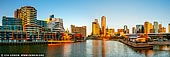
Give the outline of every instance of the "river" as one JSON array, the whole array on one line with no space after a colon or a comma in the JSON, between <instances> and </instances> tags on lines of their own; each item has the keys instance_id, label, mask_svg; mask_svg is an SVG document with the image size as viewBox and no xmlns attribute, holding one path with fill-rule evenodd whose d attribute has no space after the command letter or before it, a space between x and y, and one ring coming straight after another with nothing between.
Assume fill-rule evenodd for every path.
<instances>
[{"instance_id":1,"label":"river","mask_svg":"<svg viewBox=\"0 0 170 57\"><path fill-rule=\"evenodd\" d=\"M87 40L86 42L82 42L72 43L57 45L53 46L49 46L44 44L38 45L17 45L3 46L5 45L1 46L0 47L0 53L44 53L46 57L170 57L170 50L162 50L156 49L152 50L146 49L148 50L140 49L134 49L128 46L116 41L110 41L94 40ZM165 48L168 49L170 49L170 47Z\"/></svg>"}]
</instances>

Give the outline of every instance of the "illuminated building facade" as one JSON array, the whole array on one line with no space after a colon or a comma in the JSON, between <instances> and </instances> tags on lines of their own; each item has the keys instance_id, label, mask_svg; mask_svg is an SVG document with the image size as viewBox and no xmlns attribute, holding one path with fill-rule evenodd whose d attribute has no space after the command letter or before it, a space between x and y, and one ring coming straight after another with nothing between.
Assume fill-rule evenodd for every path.
<instances>
[{"instance_id":1,"label":"illuminated building facade","mask_svg":"<svg viewBox=\"0 0 170 57\"><path fill-rule=\"evenodd\" d=\"M37 16L37 11L34 7L30 6L23 6L25 7L21 7L21 8L16 10L14 13L15 18L20 18L22 21L22 25L29 24L36 24Z\"/></svg>"},{"instance_id":2,"label":"illuminated building facade","mask_svg":"<svg viewBox=\"0 0 170 57\"><path fill-rule=\"evenodd\" d=\"M48 27L47 29L47 21L39 20L35 19L37 18L37 11L34 7L28 6L23 6L25 7L21 7L21 8L16 10L14 14L14 17L9 17L3 16L2 21L2 26L0 26L0 42L25 42L30 41L28 42L32 41L31 42L37 41L35 42L42 41L40 42L44 41L47 41L49 39L58 39L59 41L60 37L60 33L52 32L51 31ZM54 18L49 21L54 23L55 24L59 24L52 27L56 28L61 27L63 28L63 24L62 19L55 19L53 14L49 17Z\"/></svg>"},{"instance_id":3,"label":"illuminated building facade","mask_svg":"<svg viewBox=\"0 0 170 57\"><path fill-rule=\"evenodd\" d=\"M159 30L158 26L158 22L156 21L154 21L154 33L158 33L158 28Z\"/></svg>"},{"instance_id":4,"label":"illuminated building facade","mask_svg":"<svg viewBox=\"0 0 170 57\"><path fill-rule=\"evenodd\" d=\"M136 31L135 29L136 32L134 33L144 33L144 25L136 25Z\"/></svg>"},{"instance_id":5,"label":"illuminated building facade","mask_svg":"<svg viewBox=\"0 0 170 57\"><path fill-rule=\"evenodd\" d=\"M97 19L96 18L94 22L92 22L92 35L97 36L101 35L100 34L100 26Z\"/></svg>"},{"instance_id":6,"label":"illuminated building facade","mask_svg":"<svg viewBox=\"0 0 170 57\"><path fill-rule=\"evenodd\" d=\"M110 35L113 36L115 31L114 28L110 28L109 30L107 27L106 31L106 35Z\"/></svg>"},{"instance_id":7,"label":"illuminated building facade","mask_svg":"<svg viewBox=\"0 0 170 57\"><path fill-rule=\"evenodd\" d=\"M135 27L132 27L132 33L135 33Z\"/></svg>"},{"instance_id":8,"label":"illuminated building facade","mask_svg":"<svg viewBox=\"0 0 170 57\"><path fill-rule=\"evenodd\" d=\"M47 27L47 21L39 20L35 21L37 22L37 25L45 28Z\"/></svg>"},{"instance_id":9,"label":"illuminated building facade","mask_svg":"<svg viewBox=\"0 0 170 57\"><path fill-rule=\"evenodd\" d=\"M86 26L78 27L74 26L76 25L71 25L71 32L74 33L78 33L82 34L82 37L86 37Z\"/></svg>"},{"instance_id":10,"label":"illuminated building facade","mask_svg":"<svg viewBox=\"0 0 170 57\"><path fill-rule=\"evenodd\" d=\"M129 30L127 26L128 25L124 25L124 34L129 34Z\"/></svg>"},{"instance_id":11,"label":"illuminated building facade","mask_svg":"<svg viewBox=\"0 0 170 57\"><path fill-rule=\"evenodd\" d=\"M170 34L170 22L168 25L168 31Z\"/></svg>"},{"instance_id":12,"label":"illuminated building facade","mask_svg":"<svg viewBox=\"0 0 170 57\"><path fill-rule=\"evenodd\" d=\"M144 33L150 33L150 24L147 20L144 24Z\"/></svg>"},{"instance_id":13,"label":"illuminated building facade","mask_svg":"<svg viewBox=\"0 0 170 57\"><path fill-rule=\"evenodd\" d=\"M63 19L59 18L50 18L55 16L52 16L54 15L50 16L51 17L47 19L47 28L50 28L52 32L65 32L65 30L63 26Z\"/></svg>"},{"instance_id":14,"label":"illuminated building facade","mask_svg":"<svg viewBox=\"0 0 170 57\"><path fill-rule=\"evenodd\" d=\"M101 35L105 36L106 34L106 18L107 17L103 16L101 18Z\"/></svg>"}]
</instances>

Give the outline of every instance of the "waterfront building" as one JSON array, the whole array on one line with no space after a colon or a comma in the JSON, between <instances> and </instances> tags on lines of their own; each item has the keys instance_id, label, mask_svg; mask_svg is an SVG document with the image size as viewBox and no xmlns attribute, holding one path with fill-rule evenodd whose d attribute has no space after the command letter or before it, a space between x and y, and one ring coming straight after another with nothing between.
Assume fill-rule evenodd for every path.
<instances>
[{"instance_id":1,"label":"waterfront building","mask_svg":"<svg viewBox=\"0 0 170 57\"><path fill-rule=\"evenodd\" d=\"M168 25L168 31L170 34L170 22Z\"/></svg>"},{"instance_id":2,"label":"waterfront building","mask_svg":"<svg viewBox=\"0 0 170 57\"><path fill-rule=\"evenodd\" d=\"M124 25L124 34L128 34L129 33L129 29L128 29L127 25Z\"/></svg>"},{"instance_id":3,"label":"waterfront building","mask_svg":"<svg viewBox=\"0 0 170 57\"><path fill-rule=\"evenodd\" d=\"M19 25L3 25L5 26L0 26L0 31L15 31L13 32L18 31L23 31L23 26Z\"/></svg>"},{"instance_id":4,"label":"waterfront building","mask_svg":"<svg viewBox=\"0 0 170 57\"><path fill-rule=\"evenodd\" d=\"M47 28L50 28L52 32L65 32L65 30L63 26L63 19L59 18L48 18L47 21Z\"/></svg>"},{"instance_id":5,"label":"waterfront building","mask_svg":"<svg viewBox=\"0 0 170 57\"><path fill-rule=\"evenodd\" d=\"M150 23L150 32L148 33L154 33L154 31L152 23Z\"/></svg>"},{"instance_id":6,"label":"waterfront building","mask_svg":"<svg viewBox=\"0 0 170 57\"><path fill-rule=\"evenodd\" d=\"M108 35L113 36L115 32L114 29L115 28L113 28L108 29L107 27L106 31L106 35Z\"/></svg>"},{"instance_id":7,"label":"waterfront building","mask_svg":"<svg viewBox=\"0 0 170 57\"><path fill-rule=\"evenodd\" d=\"M144 24L144 33L150 33L150 27L151 29L150 24L147 20Z\"/></svg>"},{"instance_id":8,"label":"waterfront building","mask_svg":"<svg viewBox=\"0 0 170 57\"><path fill-rule=\"evenodd\" d=\"M97 19L96 18L94 22L92 22L92 35L95 36L99 36L100 34L100 26Z\"/></svg>"},{"instance_id":9,"label":"waterfront building","mask_svg":"<svg viewBox=\"0 0 170 57\"><path fill-rule=\"evenodd\" d=\"M42 27L34 24L25 24L23 28L23 31L28 32L42 32Z\"/></svg>"},{"instance_id":10,"label":"waterfront building","mask_svg":"<svg viewBox=\"0 0 170 57\"><path fill-rule=\"evenodd\" d=\"M124 33L124 29L117 29L117 34L123 35Z\"/></svg>"},{"instance_id":11,"label":"waterfront building","mask_svg":"<svg viewBox=\"0 0 170 57\"><path fill-rule=\"evenodd\" d=\"M0 26L0 42L25 42L30 41L28 42L32 41L31 42L37 41L35 42L40 41L46 41L50 39L59 40L61 38L60 33L56 32L51 32L52 31L51 29L47 27L47 21L39 20L36 19L37 17L36 9L34 7L28 6L23 6L25 7L21 7L21 8L16 10L14 14L15 18L11 17L9 17L3 16L2 19L2 26ZM53 17L55 16L54 15L51 15L50 18L50 20L52 20L48 23L52 22L54 24L58 24L52 27L55 28L62 27L63 31L64 30L63 26L63 22L62 19L57 19ZM52 18L53 18L55 19L51 19ZM54 31L54 29L52 30Z\"/></svg>"},{"instance_id":12,"label":"waterfront building","mask_svg":"<svg viewBox=\"0 0 170 57\"><path fill-rule=\"evenodd\" d=\"M136 28L135 33L144 33L144 25L136 25Z\"/></svg>"},{"instance_id":13,"label":"waterfront building","mask_svg":"<svg viewBox=\"0 0 170 57\"><path fill-rule=\"evenodd\" d=\"M135 27L132 27L132 33L135 33Z\"/></svg>"},{"instance_id":14,"label":"waterfront building","mask_svg":"<svg viewBox=\"0 0 170 57\"><path fill-rule=\"evenodd\" d=\"M166 28L164 26L162 29L162 33L166 33Z\"/></svg>"},{"instance_id":15,"label":"waterfront building","mask_svg":"<svg viewBox=\"0 0 170 57\"><path fill-rule=\"evenodd\" d=\"M2 20L2 24L3 26L6 25L22 25L21 19L17 18L9 17L3 16Z\"/></svg>"},{"instance_id":16,"label":"waterfront building","mask_svg":"<svg viewBox=\"0 0 170 57\"><path fill-rule=\"evenodd\" d=\"M22 23L21 20L22 19L10 17L3 16L2 21L2 26L0 26L0 30L3 31L22 31L23 29Z\"/></svg>"},{"instance_id":17,"label":"waterfront building","mask_svg":"<svg viewBox=\"0 0 170 57\"><path fill-rule=\"evenodd\" d=\"M105 36L106 34L106 18L107 17L103 16L101 18L101 35Z\"/></svg>"},{"instance_id":18,"label":"waterfront building","mask_svg":"<svg viewBox=\"0 0 170 57\"><path fill-rule=\"evenodd\" d=\"M30 6L23 6L25 7L21 7L21 8L16 10L14 13L15 18L20 18L22 21L22 25L29 24L36 24L37 16L37 11L34 7Z\"/></svg>"},{"instance_id":19,"label":"waterfront building","mask_svg":"<svg viewBox=\"0 0 170 57\"><path fill-rule=\"evenodd\" d=\"M39 20L35 21L37 22L37 25L45 28L47 27L47 21Z\"/></svg>"},{"instance_id":20,"label":"waterfront building","mask_svg":"<svg viewBox=\"0 0 170 57\"><path fill-rule=\"evenodd\" d=\"M39 42L46 41L51 39L55 40L60 39L60 35L58 33L50 32L40 32L42 33L36 32L31 32L17 31L16 32L10 31L0 31L0 41L3 42L28 42L26 41L31 42L29 41L34 42Z\"/></svg>"},{"instance_id":21,"label":"waterfront building","mask_svg":"<svg viewBox=\"0 0 170 57\"><path fill-rule=\"evenodd\" d=\"M158 22L156 21L154 21L154 33L158 33L158 28L159 30L158 26Z\"/></svg>"},{"instance_id":22,"label":"waterfront building","mask_svg":"<svg viewBox=\"0 0 170 57\"><path fill-rule=\"evenodd\" d=\"M163 29L162 24L159 24L159 27L158 32L161 33L162 33L162 27Z\"/></svg>"},{"instance_id":23,"label":"waterfront building","mask_svg":"<svg viewBox=\"0 0 170 57\"><path fill-rule=\"evenodd\" d=\"M78 33L82 34L82 37L86 37L86 26L78 27L74 26L76 25L71 25L71 32L74 33Z\"/></svg>"}]
</instances>

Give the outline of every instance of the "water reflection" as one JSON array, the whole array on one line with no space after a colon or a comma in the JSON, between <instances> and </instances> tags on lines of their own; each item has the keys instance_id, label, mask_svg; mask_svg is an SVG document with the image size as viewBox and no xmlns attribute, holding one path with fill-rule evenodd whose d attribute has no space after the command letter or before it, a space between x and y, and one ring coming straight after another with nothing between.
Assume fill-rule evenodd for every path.
<instances>
[{"instance_id":1,"label":"water reflection","mask_svg":"<svg viewBox=\"0 0 170 57\"><path fill-rule=\"evenodd\" d=\"M87 40L86 42L82 42L66 44L58 45L54 46L42 45L21 45L5 46L0 46L0 53L45 53L46 55L46 57L170 57L170 51L165 49L170 49L170 46L156 46L153 48L160 48L158 49L151 50L147 49L149 50L143 49L135 49L121 43L116 41L110 41L94 40Z\"/></svg>"},{"instance_id":2,"label":"water reflection","mask_svg":"<svg viewBox=\"0 0 170 57\"><path fill-rule=\"evenodd\" d=\"M102 57L106 57L106 44L105 40L102 40Z\"/></svg>"}]
</instances>

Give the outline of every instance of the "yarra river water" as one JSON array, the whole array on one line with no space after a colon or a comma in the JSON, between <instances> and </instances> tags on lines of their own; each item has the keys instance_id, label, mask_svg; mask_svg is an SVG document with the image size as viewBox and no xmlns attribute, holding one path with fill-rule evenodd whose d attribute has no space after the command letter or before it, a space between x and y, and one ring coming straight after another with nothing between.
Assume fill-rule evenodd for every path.
<instances>
[{"instance_id":1,"label":"yarra river water","mask_svg":"<svg viewBox=\"0 0 170 57\"><path fill-rule=\"evenodd\" d=\"M45 57L170 57L170 50L167 49L170 49L169 45L165 50L158 49L149 50L148 48L147 50L141 49L143 50L139 49L135 49L128 46L117 41L110 41L94 40L88 40L85 42L81 42L65 44L60 45L50 46L44 44L38 45L16 45L4 46L0 46L0 53L45 53ZM163 46L162 48L164 48Z\"/></svg>"}]
</instances>

